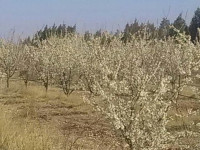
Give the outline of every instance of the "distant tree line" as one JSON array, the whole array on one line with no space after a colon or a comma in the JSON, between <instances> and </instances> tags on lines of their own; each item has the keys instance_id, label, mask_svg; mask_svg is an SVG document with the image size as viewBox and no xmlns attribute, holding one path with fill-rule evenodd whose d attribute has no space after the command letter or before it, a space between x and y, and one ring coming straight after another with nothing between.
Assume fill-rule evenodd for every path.
<instances>
[{"instance_id":1,"label":"distant tree line","mask_svg":"<svg viewBox=\"0 0 200 150\"><path fill-rule=\"evenodd\" d=\"M191 21L189 26L187 25L185 20L181 12L172 24L170 21L167 17L164 17L160 23L159 27L157 27L152 23L149 22L145 23L140 23L137 19L132 23L131 24L127 23L123 31L121 31L117 30L114 34L112 32L112 37L122 35L121 40L125 43L129 42L132 40L132 36L133 34L137 36L145 36L149 39L155 38L160 39L166 40L170 37L173 37L178 35L178 33L183 33L191 36L191 40L193 43L198 42L200 41L200 35L198 29L199 27L200 29L200 8L197 8ZM76 25L72 26L66 26L65 24L61 24L57 27L55 24L51 27L46 26L42 29L36 32L32 38L29 37L24 40L25 44L30 43L34 45L37 40L42 41L52 36L56 36L62 38L66 36L72 35L77 32L76 31ZM101 38L102 44L108 43L112 40L111 39L107 39L106 34L109 33L101 30L98 30L94 33L87 31L84 34L84 40L89 41L93 38Z\"/></svg>"},{"instance_id":2,"label":"distant tree line","mask_svg":"<svg viewBox=\"0 0 200 150\"><path fill-rule=\"evenodd\" d=\"M196 10L189 26L187 25L185 20L182 15L182 13L177 17L173 23L170 23L170 20L165 17L162 20L158 28L154 24L147 22L146 24L142 23L141 24L136 20L131 24L126 24L125 28L123 32L123 36L122 39L125 43L131 40L131 35L136 34L141 35L140 31L145 31L145 33L150 35L149 38L166 39L170 37L172 37L177 36L178 32L181 33L192 36L191 37L191 41L195 43L200 41L200 35L198 29L199 27L200 29L200 8L196 8L198 9Z\"/></svg>"},{"instance_id":3,"label":"distant tree line","mask_svg":"<svg viewBox=\"0 0 200 150\"><path fill-rule=\"evenodd\" d=\"M52 36L56 36L57 37L62 38L68 35L72 35L76 33L76 25L72 26L66 26L66 24L61 24L58 26L55 25L55 23L52 27L48 27L48 25L45 26L44 29L42 29L36 32L33 36L33 38L29 37L24 40L25 45L26 44L30 44L35 45L37 41L41 41L40 42L49 38Z\"/></svg>"}]
</instances>

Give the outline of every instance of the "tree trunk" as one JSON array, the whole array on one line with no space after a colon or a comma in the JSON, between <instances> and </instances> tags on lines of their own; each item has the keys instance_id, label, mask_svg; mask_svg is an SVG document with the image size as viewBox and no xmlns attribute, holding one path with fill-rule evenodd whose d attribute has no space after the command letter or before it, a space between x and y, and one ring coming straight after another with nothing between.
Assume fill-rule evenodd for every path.
<instances>
[{"instance_id":1,"label":"tree trunk","mask_svg":"<svg viewBox=\"0 0 200 150\"><path fill-rule=\"evenodd\" d=\"M48 88L48 83L46 81L45 85L45 89L47 94Z\"/></svg>"},{"instance_id":2,"label":"tree trunk","mask_svg":"<svg viewBox=\"0 0 200 150\"><path fill-rule=\"evenodd\" d=\"M44 83L45 89L46 89L46 93L47 93L49 84L49 77L47 75L46 80Z\"/></svg>"},{"instance_id":3,"label":"tree trunk","mask_svg":"<svg viewBox=\"0 0 200 150\"><path fill-rule=\"evenodd\" d=\"M24 82L27 89L28 83L28 73L27 71L25 77Z\"/></svg>"},{"instance_id":4,"label":"tree trunk","mask_svg":"<svg viewBox=\"0 0 200 150\"><path fill-rule=\"evenodd\" d=\"M26 89L28 85L28 80L25 79L24 81L25 85Z\"/></svg>"},{"instance_id":5,"label":"tree trunk","mask_svg":"<svg viewBox=\"0 0 200 150\"><path fill-rule=\"evenodd\" d=\"M7 88L11 87L10 86L9 81L10 77L8 75L7 78Z\"/></svg>"}]
</instances>

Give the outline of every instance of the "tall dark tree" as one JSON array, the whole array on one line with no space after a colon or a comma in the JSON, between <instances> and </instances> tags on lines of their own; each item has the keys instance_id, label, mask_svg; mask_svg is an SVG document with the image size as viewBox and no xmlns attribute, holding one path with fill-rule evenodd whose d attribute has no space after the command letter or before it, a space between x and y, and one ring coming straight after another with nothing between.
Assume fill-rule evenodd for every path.
<instances>
[{"instance_id":1,"label":"tall dark tree","mask_svg":"<svg viewBox=\"0 0 200 150\"><path fill-rule=\"evenodd\" d=\"M159 38L163 39L168 37L169 35L170 22L167 18L163 18L163 19L160 24L158 34L159 34Z\"/></svg>"},{"instance_id":2,"label":"tall dark tree","mask_svg":"<svg viewBox=\"0 0 200 150\"><path fill-rule=\"evenodd\" d=\"M124 30L122 39L121 40L125 43L129 42L131 38L131 36L130 25L127 23Z\"/></svg>"},{"instance_id":3,"label":"tall dark tree","mask_svg":"<svg viewBox=\"0 0 200 150\"><path fill-rule=\"evenodd\" d=\"M191 22L189 27L189 31L191 36L191 39L194 43L195 40L199 41L200 39L198 32L198 28L200 28L200 8L196 8L198 9L196 10Z\"/></svg>"},{"instance_id":4,"label":"tall dark tree","mask_svg":"<svg viewBox=\"0 0 200 150\"><path fill-rule=\"evenodd\" d=\"M121 33L121 32L118 28L114 34L115 37L119 37Z\"/></svg>"},{"instance_id":5,"label":"tall dark tree","mask_svg":"<svg viewBox=\"0 0 200 150\"><path fill-rule=\"evenodd\" d=\"M75 33L76 31L76 25L72 26L68 26L66 30L68 35L69 33L70 35Z\"/></svg>"},{"instance_id":6,"label":"tall dark tree","mask_svg":"<svg viewBox=\"0 0 200 150\"><path fill-rule=\"evenodd\" d=\"M56 35L57 27L55 24L55 22L51 29L51 34L52 36Z\"/></svg>"},{"instance_id":7,"label":"tall dark tree","mask_svg":"<svg viewBox=\"0 0 200 150\"><path fill-rule=\"evenodd\" d=\"M92 34L88 31L87 30L84 34L84 40L86 41L90 41L90 40L92 36Z\"/></svg>"},{"instance_id":8,"label":"tall dark tree","mask_svg":"<svg viewBox=\"0 0 200 150\"><path fill-rule=\"evenodd\" d=\"M173 24L173 26L177 29L182 33L184 32L188 33L188 27L185 20L183 19L182 14L183 13L179 14L179 15L176 19Z\"/></svg>"},{"instance_id":9,"label":"tall dark tree","mask_svg":"<svg viewBox=\"0 0 200 150\"><path fill-rule=\"evenodd\" d=\"M183 19L182 14L183 13L179 14L179 15L173 23L172 25L174 26L170 28L169 33L171 37L177 36L177 34L182 33L186 33L184 34L189 35L189 27L187 25L185 20ZM178 30L175 30L176 29Z\"/></svg>"},{"instance_id":10,"label":"tall dark tree","mask_svg":"<svg viewBox=\"0 0 200 150\"><path fill-rule=\"evenodd\" d=\"M56 35L59 37L64 37L66 32L65 26L63 25L59 25L57 29Z\"/></svg>"},{"instance_id":11,"label":"tall dark tree","mask_svg":"<svg viewBox=\"0 0 200 150\"><path fill-rule=\"evenodd\" d=\"M152 39L157 38L157 29L153 23L151 23L148 21L146 25L145 23L145 31L146 33L144 34L148 34L148 38Z\"/></svg>"},{"instance_id":12,"label":"tall dark tree","mask_svg":"<svg viewBox=\"0 0 200 150\"><path fill-rule=\"evenodd\" d=\"M134 23L130 25L129 29L130 28L129 30L131 34L134 34L141 30L143 26L143 24L139 24L138 20L136 18L134 22Z\"/></svg>"},{"instance_id":13,"label":"tall dark tree","mask_svg":"<svg viewBox=\"0 0 200 150\"><path fill-rule=\"evenodd\" d=\"M100 29L96 31L94 35L94 38L98 38L102 36L102 30Z\"/></svg>"},{"instance_id":14,"label":"tall dark tree","mask_svg":"<svg viewBox=\"0 0 200 150\"><path fill-rule=\"evenodd\" d=\"M130 41L131 40L131 36L134 34L135 35L139 35L139 33L138 32L145 28L145 24L141 23L141 25L136 18L134 22L135 23L130 24L130 25L127 23L124 30L123 34L124 34L122 38L122 41L126 43Z\"/></svg>"}]
</instances>

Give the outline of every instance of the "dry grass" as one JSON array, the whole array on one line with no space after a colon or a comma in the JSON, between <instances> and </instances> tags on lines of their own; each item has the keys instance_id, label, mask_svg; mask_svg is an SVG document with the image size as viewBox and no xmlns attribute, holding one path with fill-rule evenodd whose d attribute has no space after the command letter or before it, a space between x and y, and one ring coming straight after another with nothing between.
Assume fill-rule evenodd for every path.
<instances>
[{"instance_id":1,"label":"dry grass","mask_svg":"<svg viewBox=\"0 0 200 150\"><path fill-rule=\"evenodd\" d=\"M119 142L107 120L101 115L93 111L91 107L83 102L81 97L83 93L81 92L75 92L67 98L59 88L50 88L46 94L44 87L32 84L27 88L24 87L23 83L19 81L18 83L12 81L10 90L3 87L0 90L0 149L5 150L53 150L88 149L122 149ZM167 129L172 132L184 130L187 125L193 124L192 130L199 130L196 124L200 123L200 116L197 114L187 116L188 111L190 110L194 111L200 108L200 103L194 100L182 97L179 101L177 106L172 108L168 114L175 119L168 123ZM173 114L178 113L186 116L180 118ZM193 93L189 90L185 92L188 96L193 95ZM193 143L197 139L192 139Z\"/></svg>"},{"instance_id":2,"label":"dry grass","mask_svg":"<svg viewBox=\"0 0 200 150\"><path fill-rule=\"evenodd\" d=\"M23 118L19 119L14 119L12 114L14 110L8 110L2 106L1 106L0 123L0 149L11 150L29 150L27 149L34 150L55 149L61 148L62 147L62 143L55 140L59 135L56 130L56 129L51 126L52 125L44 124L39 123L41 122L35 121L31 121L27 119ZM64 138L60 134L60 139Z\"/></svg>"},{"instance_id":3,"label":"dry grass","mask_svg":"<svg viewBox=\"0 0 200 150\"><path fill-rule=\"evenodd\" d=\"M15 84L13 82L10 89L1 88L0 95L0 149L4 150L59 150L82 149L121 149L113 132L110 126L103 116L94 112L91 107L84 103L81 98L82 92L76 92L68 97L59 89L55 88L50 88L47 94L43 86L35 85L31 85L26 89L21 81Z\"/></svg>"}]
</instances>

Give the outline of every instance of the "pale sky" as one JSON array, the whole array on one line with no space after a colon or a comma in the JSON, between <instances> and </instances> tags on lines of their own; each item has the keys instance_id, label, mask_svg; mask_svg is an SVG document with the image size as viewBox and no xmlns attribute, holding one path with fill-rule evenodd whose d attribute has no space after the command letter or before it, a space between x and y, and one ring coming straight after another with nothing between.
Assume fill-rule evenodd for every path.
<instances>
[{"instance_id":1,"label":"pale sky","mask_svg":"<svg viewBox=\"0 0 200 150\"><path fill-rule=\"evenodd\" d=\"M58 24L64 23L67 25L72 25L76 24L79 32L84 32L85 30L94 31L100 28L109 30L110 31L114 31L117 29L123 29L126 22L131 23L137 18L141 22L145 22L149 21L154 23L158 26L163 17L167 17L172 22L182 12L188 24L189 24L193 15L195 10L200 6L200 0L0 0L0 36L6 36L14 29L17 34L21 34L24 36L31 35L46 25L52 26L55 22L57 26Z\"/></svg>"}]
</instances>

